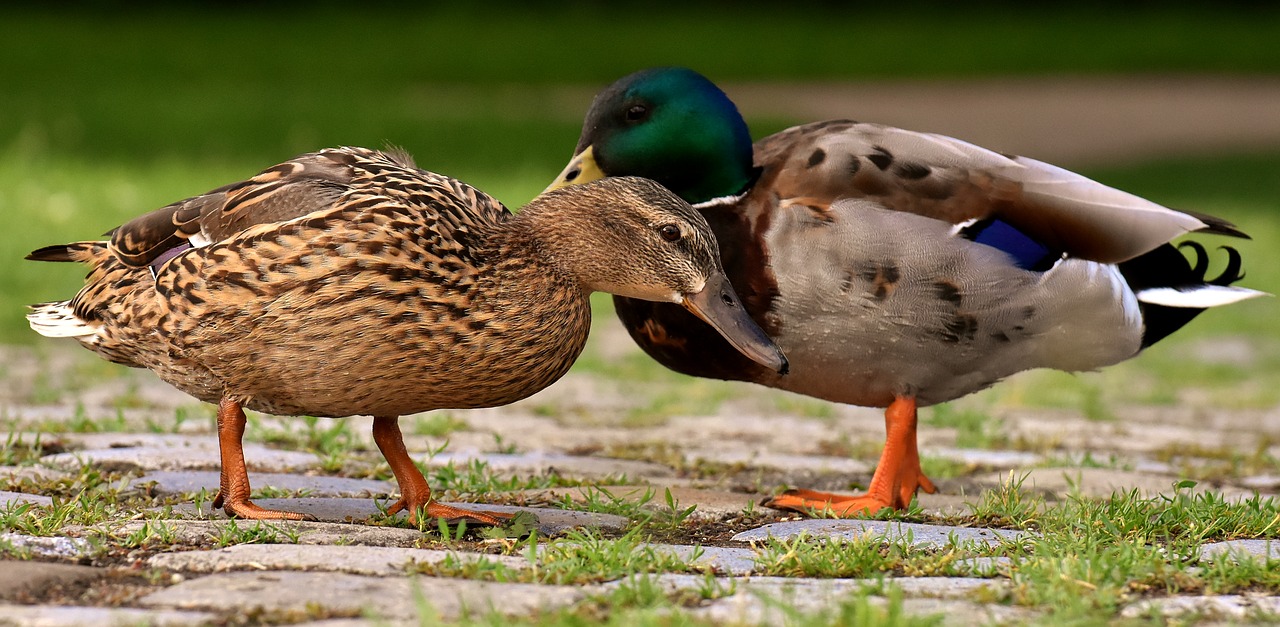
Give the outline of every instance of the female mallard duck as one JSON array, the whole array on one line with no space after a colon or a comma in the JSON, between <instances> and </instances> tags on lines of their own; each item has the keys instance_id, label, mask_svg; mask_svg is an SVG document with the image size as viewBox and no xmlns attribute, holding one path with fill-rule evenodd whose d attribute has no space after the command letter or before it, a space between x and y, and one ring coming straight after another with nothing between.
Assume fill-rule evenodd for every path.
<instances>
[{"instance_id":1,"label":"female mallard duck","mask_svg":"<svg viewBox=\"0 0 1280 627\"><path fill-rule=\"evenodd\" d=\"M45 336L72 337L110 361L153 370L160 378L200 400L217 404L222 484L213 505L245 519L301 519L301 514L263 509L252 503L241 443L247 408L275 414L337 417L366 414L374 416L373 437L395 474L402 496L388 511L461 519L496 525L503 515L452 508L433 501L427 482L406 453L396 417L437 408L474 408L506 404L538 392L564 374L583 348L590 322L589 293L596 290L681 304L709 323L765 369L786 371L786 358L744 312L723 274L715 241L704 219L676 196L650 181L632 178L542 195L514 216L491 197L459 181L417 169L406 155L343 147L304 155L250 178L146 214L114 230L109 241L82 242L36 250L27 259L84 262L92 266L86 285L72 300L34 305L30 325Z\"/></svg>"},{"instance_id":2,"label":"female mallard duck","mask_svg":"<svg viewBox=\"0 0 1280 627\"><path fill-rule=\"evenodd\" d=\"M1171 210L1050 165L1023 157L1003 155L948 137L844 120L813 123L785 130L752 145L746 124L726 95L703 76L683 68L661 68L626 76L598 95L589 110L574 157L551 188L612 176L635 175L658 181L703 211L719 241L728 275L750 313L789 356L792 372L785 378L743 359L681 312L667 306L616 297L618 315L644 350L667 367L690 375L753 382L837 402L886 408L887 442L866 495L854 497L796 490L771 500L774 507L849 515L906 506L917 490L935 491L920 469L916 445L916 406L948 401L985 388L1016 372L1040 366L1079 372L1121 362L1182 326L1205 308L1259 296L1259 292L1229 286L1241 277L1239 253L1228 248L1230 263L1220 277L1206 279L1206 251L1193 241L1194 268L1169 241L1190 231L1245 237L1228 223L1209 216Z\"/></svg>"}]
</instances>

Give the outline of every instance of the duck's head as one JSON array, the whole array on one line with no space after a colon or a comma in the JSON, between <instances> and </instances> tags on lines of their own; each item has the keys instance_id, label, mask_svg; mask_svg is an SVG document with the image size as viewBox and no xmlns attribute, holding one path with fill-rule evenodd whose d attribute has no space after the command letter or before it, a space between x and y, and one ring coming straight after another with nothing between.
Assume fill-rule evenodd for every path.
<instances>
[{"instance_id":1,"label":"duck's head","mask_svg":"<svg viewBox=\"0 0 1280 627\"><path fill-rule=\"evenodd\" d=\"M574 157L548 190L611 176L642 176L659 182L689 202L698 203L743 192L754 180L751 140L747 126L729 97L704 76L685 68L669 67L644 70L620 79L596 96L587 114Z\"/></svg>"},{"instance_id":2,"label":"duck's head","mask_svg":"<svg viewBox=\"0 0 1280 627\"><path fill-rule=\"evenodd\" d=\"M602 291L630 298L679 304L708 323L744 355L766 367L785 374L789 364L781 351L748 315L724 273L715 237L703 215L668 190L651 180L635 177L618 177L544 193L520 211L522 216L537 214L538 245L550 262L575 278L586 291Z\"/></svg>"}]
</instances>

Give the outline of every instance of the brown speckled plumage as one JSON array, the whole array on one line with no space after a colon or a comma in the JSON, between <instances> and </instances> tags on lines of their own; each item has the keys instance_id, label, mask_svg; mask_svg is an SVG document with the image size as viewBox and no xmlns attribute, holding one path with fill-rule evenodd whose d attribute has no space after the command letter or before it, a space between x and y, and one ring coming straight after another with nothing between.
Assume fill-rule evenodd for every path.
<instances>
[{"instance_id":1,"label":"brown speckled plumage","mask_svg":"<svg viewBox=\"0 0 1280 627\"><path fill-rule=\"evenodd\" d=\"M240 406L274 414L341 417L366 413L382 419L438 408L488 407L513 402L546 387L567 371L585 344L590 322L589 292L599 289L673 301L696 293L722 273L713 236L699 214L668 191L647 180L635 178L541 196L515 216L489 196L457 180L417 169L406 156L358 148L337 148L304 155L251 178L146 214L112 231L110 242L83 242L35 250L30 259L85 262L92 266L86 285L71 301L34 306L31 325L46 335L74 337L110 361L153 370L160 378L201 400L222 405L228 425L242 420ZM385 423L385 441L402 446L393 423ZM222 439L240 437L229 427Z\"/></svg>"},{"instance_id":2,"label":"brown speckled plumage","mask_svg":"<svg viewBox=\"0 0 1280 627\"><path fill-rule=\"evenodd\" d=\"M215 404L226 394L251 409L285 415L347 416L356 414L397 415L441 407L479 407L509 403L540 389L563 374L581 350L589 324L589 311L580 286L513 253L529 243L517 238L499 244L491 238L511 216L496 200L458 181L423 171L383 153L355 148L312 153L268 170L254 178L147 214L115 230L110 244L80 243L97 263L87 285L71 302L77 317L98 322L102 334L91 347L114 361L151 369L164 380L202 400ZM148 262L193 236L207 238L211 245L187 249L164 263L153 280ZM510 292L513 286L529 286L537 299ZM447 359L452 352L465 352L467 359Z\"/></svg>"}]
</instances>

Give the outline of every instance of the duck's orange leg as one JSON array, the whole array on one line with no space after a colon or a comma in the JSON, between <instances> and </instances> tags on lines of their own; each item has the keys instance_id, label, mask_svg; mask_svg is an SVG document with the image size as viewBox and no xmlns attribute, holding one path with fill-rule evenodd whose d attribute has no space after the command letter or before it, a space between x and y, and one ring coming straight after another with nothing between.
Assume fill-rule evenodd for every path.
<instances>
[{"instance_id":1,"label":"duck's orange leg","mask_svg":"<svg viewBox=\"0 0 1280 627\"><path fill-rule=\"evenodd\" d=\"M933 494L936 490L935 486L921 471L917 447L917 409L914 397L897 397L885 411L886 441L882 455L874 473L867 494L859 496L849 496L806 490L790 490L764 503L773 508L804 512L817 511L841 517L873 514L884 508L902 509L908 505L918 489Z\"/></svg>"},{"instance_id":2,"label":"duck's orange leg","mask_svg":"<svg viewBox=\"0 0 1280 627\"><path fill-rule=\"evenodd\" d=\"M511 518L512 514L482 511L473 511L444 505L432 500L431 491L423 475L408 455L398 423L398 417L375 417L373 424L373 437L380 450L388 462L397 480L402 497L387 510L388 515L407 509L409 513L409 522L418 525L417 512L421 507L426 517L445 519L451 521L460 520L487 525L499 525Z\"/></svg>"},{"instance_id":3,"label":"duck's orange leg","mask_svg":"<svg viewBox=\"0 0 1280 627\"><path fill-rule=\"evenodd\" d=\"M243 451L242 440L246 425L246 416L238 403L224 397L219 404L217 421L221 466L219 491L212 504L214 509L221 507L229 515L240 518L262 520L308 520L314 518L305 514L265 509L249 501L251 491Z\"/></svg>"}]
</instances>

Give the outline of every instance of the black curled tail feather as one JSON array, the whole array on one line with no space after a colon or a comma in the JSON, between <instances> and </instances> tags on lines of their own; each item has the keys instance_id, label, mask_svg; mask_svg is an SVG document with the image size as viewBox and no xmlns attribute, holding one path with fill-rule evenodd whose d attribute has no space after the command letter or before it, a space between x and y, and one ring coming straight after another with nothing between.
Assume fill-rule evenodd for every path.
<instances>
[{"instance_id":1,"label":"black curled tail feather","mask_svg":"<svg viewBox=\"0 0 1280 627\"><path fill-rule=\"evenodd\" d=\"M1204 246L1194 241L1187 241L1177 245L1165 244L1143 255L1119 264L1119 270L1134 293L1156 288L1190 289L1206 286L1229 286L1244 277L1241 254L1235 249L1227 246L1220 247L1228 254L1228 266L1216 277L1208 279L1209 255ZM1205 308L1168 306L1139 301L1145 327L1141 345L1144 349L1173 333L1195 318ZM1186 248L1194 252L1194 266L1180 250Z\"/></svg>"},{"instance_id":2,"label":"black curled tail feather","mask_svg":"<svg viewBox=\"0 0 1280 627\"><path fill-rule=\"evenodd\" d=\"M1219 247L1228 253L1228 263L1226 267L1216 278L1202 281L1206 284L1226 287L1243 279L1245 275L1242 268L1242 257L1238 250L1228 246ZM1194 241L1187 241L1178 245L1178 249L1189 248L1195 251L1197 259L1196 264L1192 271L1203 280L1207 275L1209 262L1207 250L1200 244Z\"/></svg>"}]
</instances>

